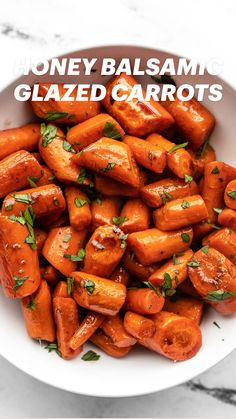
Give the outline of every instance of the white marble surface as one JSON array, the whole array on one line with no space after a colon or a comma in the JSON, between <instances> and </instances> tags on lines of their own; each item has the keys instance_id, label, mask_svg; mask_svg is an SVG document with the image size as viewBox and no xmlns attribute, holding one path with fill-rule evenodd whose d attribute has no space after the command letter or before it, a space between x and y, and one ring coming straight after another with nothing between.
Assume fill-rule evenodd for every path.
<instances>
[{"instance_id":1,"label":"white marble surface","mask_svg":"<svg viewBox=\"0 0 236 419\"><path fill-rule=\"evenodd\" d=\"M43 0L36 2L29 0L10 0L1 3L0 25L1 70L0 90L15 77L14 61L24 56L34 58L49 57L84 47L117 43L137 44L165 49L184 56L195 57L206 60L210 57L220 57L225 64L221 75L236 87L235 47L236 31L235 27L236 7L235 0L216 0L212 1L200 0L116 0L88 0L84 2L76 0ZM0 357L0 418L41 417L169 417L236 418L236 351L214 368L187 384L153 395L127 399L100 399L75 395L54 389L35 380L16 369Z\"/></svg>"}]
</instances>

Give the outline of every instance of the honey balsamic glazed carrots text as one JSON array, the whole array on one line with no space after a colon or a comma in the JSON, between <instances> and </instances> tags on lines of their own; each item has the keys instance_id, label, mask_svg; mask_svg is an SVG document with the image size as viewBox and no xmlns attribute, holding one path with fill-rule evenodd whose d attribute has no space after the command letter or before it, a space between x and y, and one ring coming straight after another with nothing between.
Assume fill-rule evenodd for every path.
<instances>
[{"instance_id":1,"label":"honey balsamic glazed carrots text","mask_svg":"<svg viewBox=\"0 0 236 419\"><path fill-rule=\"evenodd\" d=\"M236 312L236 168L217 160L214 149L208 143L215 124L214 115L195 99L182 103L177 97L173 102L117 101L111 97L112 86L123 83L129 90L136 82L132 76L121 74L108 82L106 98L101 102L68 102L51 100L31 102L32 108L39 121L0 132L0 279L3 292L9 298L20 298L27 334L34 340L45 341L49 351L55 350L65 361L79 356L84 360L98 360L100 355L93 351L81 354L87 341L109 355L118 358L127 356L138 344L174 361L184 361L196 355L202 344L200 324L206 305L210 306L222 315L230 315ZM46 95L51 84L40 83L40 95ZM59 90L63 95L63 86Z\"/></svg>"}]
</instances>

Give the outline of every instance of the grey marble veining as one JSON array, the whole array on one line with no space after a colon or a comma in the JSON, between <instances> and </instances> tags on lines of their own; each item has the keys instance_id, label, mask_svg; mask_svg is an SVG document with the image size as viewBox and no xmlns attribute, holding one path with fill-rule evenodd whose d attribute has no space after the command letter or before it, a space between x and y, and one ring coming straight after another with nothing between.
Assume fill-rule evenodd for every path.
<instances>
[{"instance_id":1,"label":"grey marble veining","mask_svg":"<svg viewBox=\"0 0 236 419\"><path fill-rule=\"evenodd\" d=\"M76 0L43 0L36 2L29 0L9 0L1 4L0 23L0 44L2 61L1 70L0 89L7 85L16 75L14 68L15 61L24 57L34 59L54 56L83 47L124 42L165 49L176 53L201 59L220 56L224 62L223 75L232 85L236 86L235 57L232 40L236 39L235 21L236 11L236 4L234 0L216 0L209 2L202 0L171 0L167 2L158 0L119 0L115 2L108 0L88 0L84 2ZM45 417L171 417L236 418L236 351L223 361L204 374L185 384L163 392L141 397L125 399L117 399L95 398L76 395L52 388L31 378L12 366L0 356L0 418Z\"/></svg>"}]
</instances>

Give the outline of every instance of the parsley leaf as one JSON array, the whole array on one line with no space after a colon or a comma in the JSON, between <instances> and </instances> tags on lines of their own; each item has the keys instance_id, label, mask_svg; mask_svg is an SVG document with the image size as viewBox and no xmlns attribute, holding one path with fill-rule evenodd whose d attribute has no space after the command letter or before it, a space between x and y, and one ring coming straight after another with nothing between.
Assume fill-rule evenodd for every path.
<instances>
[{"instance_id":1,"label":"parsley leaf","mask_svg":"<svg viewBox=\"0 0 236 419\"><path fill-rule=\"evenodd\" d=\"M80 208L84 206L87 202L87 200L85 199L77 198L76 197L74 201L76 206L76 207Z\"/></svg>"},{"instance_id":2,"label":"parsley leaf","mask_svg":"<svg viewBox=\"0 0 236 419\"><path fill-rule=\"evenodd\" d=\"M211 174L219 174L220 173L220 169L219 171L218 166L215 166L211 172Z\"/></svg>"},{"instance_id":3,"label":"parsley leaf","mask_svg":"<svg viewBox=\"0 0 236 419\"><path fill-rule=\"evenodd\" d=\"M95 287L95 283L93 281L89 280L86 280L85 278L84 283L84 287L88 293L88 294L92 295L94 291Z\"/></svg>"},{"instance_id":4,"label":"parsley leaf","mask_svg":"<svg viewBox=\"0 0 236 419\"><path fill-rule=\"evenodd\" d=\"M207 255L209 250L209 246L207 244L205 247L204 245L201 249L203 253Z\"/></svg>"},{"instance_id":5,"label":"parsley leaf","mask_svg":"<svg viewBox=\"0 0 236 419\"><path fill-rule=\"evenodd\" d=\"M5 211L11 211L13 207L13 206L14 205L10 204L6 206L5 207Z\"/></svg>"},{"instance_id":6,"label":"parsley leaf","mask_svg":"<svg viewBox=\"0 0 236 419\"><path fill-rule=\"evenodd\" d=\"M63 242L66 243L70 241L71 237L71 235L69 234L65 235L64 234Z\"/></svg>"},{"instance_id":7,"label":"parsley leaf","mask_svg":"<svg viewBox=\"0 0 236 419\"><path fill-rule=\"evenodd\" d=\"M42 138L42 145L43 147L47 147L53 140L57 135L57 127L56 127L50 124L48 125L44 124L46 123L41 123L40 131Z\"/></svg>"},{"instance_id":8,"label":"parsley leaf","mask_svg":"<svg viewBox=\"0 0 236 419\"><path fill-rule=\"evenodd\" d=\"M76 152L72 146L68 141L64 140L63 141L63 148L64 150L69 152L74 153Z\"/></svg>"},{"instance_id":9,"label":"parsley leaf","mask_svg":"<svg viewBox=\"0 0 236 419\"><path fill-rule=\"evenodd\" d=\"M40 179L37 177L33 176L29 176L28 175L27 180L29 184L32 188L37 187L37 186L36 182Z\"/></svg>"},{"instance_id":10,"label":"parsley leaf","mask_svg":"<svg viewBox=\"0 0 236 419\"><path fill-rule=\"evenodd\" d=\"M65 112L47 112L44 117L43 119L45 119L49 121L55 121L55 120L67 117L69 114Z\"/></svg>"},{"instance_id":11,"label":"parsley leaf","mask_svg":"<svg viewBox=\"0 0 236 419\"><path fill-rule=\"evenodd\" d=\"M217 212L215 213L219 214L224 210L221 208L212 208L214 212Z\"/></svg>"},{"instance_id":12,"label":"parsley leaf","mask_svg":"<svg viewBox=\"0 0 236 419\"><path fill-rule=\"evenodd\" d=\"M29 278L28 276L22 277L17 276L13 276L13 278L15 282L15 284L12 289L14 290L12 291L17 291L17 289L23 285L25 281Z\"/></svg>"},{"instance_id":13,"label":"parsley leaf","mask_svg":"<svg viewBox=\"0 0 236 419\"><path fill-rule=\"evenodd\" d=\"M102 132L103 136L118 140L120 140L124 137L123 136L116 128L114 123L109 121L107 121L104 126L102 130Z\"/></svg>"},{"instance_id":14,"label":"parsley leaf","mask_svg":"<svg viewBox=\"0 0 236 419\"><path fill-rule=\"evenodd\" d=\"M189 234L185 233L182 233L181 236L182 240L186 243L189 243L190 242L190 238Z\"/></svg>"},{"instance_id":15,"label":"parsley leaf","mask_svg":"<svg viewBox=\"0 0 236 419\"><path fill-rule=\"evenodd\" d=\"M227 192L227 194L231 199L235 200L236 198L236 190L232 190L234 191Z\"/></svg>"},{"instance_id":16,"label":"parsley leaf","mask_svg":"<svg viewBox=\"0 0 236 419\"><path fill-rule=\"evenodd\" d=\"M101 355L99 355L95 352L92 350L90 350L84 354L81 359L84 361L95 361L99 360L100 356Z\"/></svg>"},{"instance_id":17,"label":"parsley leaf","mask_svg":"<svg viewBox=\"0 0 236 419\"><path fill-rule=\"evenodd\" d=\"M80 168L80 173L77 179L77 183L79 184L83 184L87 174L86 173L86 169L84 168Z\"/></svg>"},{"instance_id":18,"label":"parsley leaf","mask_svg":"<svg viewBox=\"0 0 236 419\"><path fill-rule=\"evenodd\" d=\"M162 201L163 205L167 204L165 203L171 201L173 198L168 192L164 190L163 193L160 193L159 191L159 195Z\"/></svg>"},{"instance_id":19,"label":"parsley leaf","mask_svg":"<svg viewBox=\"0 0 236 419\"><path fill-rule=\"evenodd\" d=\"M236 295L236 292L228 292L221 289L220 289L216 291L208 292L207 294L204 298L205 300L212 301L220 301L224 300L229 299Z\"/></svg>"},{"instance_id":20,"label":"parsley leaf","mask_svg":"<svg viewBox=\"0 0 236 419\"><path fill-rule=\"evenodd\" d=\"M168 152L169 154L174 152L178 150L178 149L185 148L188 144L188 142L184 142L186 143L178 144L174 145Z\"/></svg>"},{"instance_id":21,"label":"parsley leaf","mask_svg":"<svg viewBox=\"0 0 236 419\"><path fill-rule=\"evenodd\" d=\"M74 288L74 278L72 277L68 277L67 280L67 292L70 297L72 293Z\"/></svg>"},{"instance_id":22,"label":"parsley leaf","mask_svg":"<svg viewBox=\"0 0 236 419\"><path fill-rule=\"evenodd\" d=\"M58 354L57 355L61 357L61 353L59 352L57 343L49 343L48 345L43 348L46 349L47 349L50 354L53 350L54 351Z\"/></svg>"},{"instance_id":23,"label":"parsley leaf","mask_svg":"<svg viewBox=\"0 0 236 419\"><path fill-rule=\"evenodd\" d=\"M86 253L84 248L83 250L83 248L78 251L77 255L64 254L64 258L69 259L74 262L79 262L83 261L84 258Z\"/></svg>"},{"instance_id":24,"label":"parsley leaf","mask_svg":"<svg viewBox=\"0 0 236 419\"><path fill-rule=\"evenodd\" d=\"M126 241L128 237L128 234L120 234L118 238L120 239L118 240L121 240L120 248L125 248L126 246Z\"/></svg>"},{"instance_id":25,"label":"parsley leaf","mask_svg":"<svg viewBox=\"0 0 236 419\"><path fill-rule=\"evenodd\" d=\"M35 300L33 296L32 295L28 304L27 303L27 308L33 311L37 310L36 309L36 305Z\"/></svg>"},{"instance_id":26,"label":"parsley leaf","mask_svg":"<svg viewBox=\"0 0 236 419\"><path fill-rule=\"evenodd\" d=\"M193 179L193 177L187 174L185 174L184 177L185 183L191 183Z\"/></svg>"},{"instance_id":27,"label":"parsley leaf","mask_svg":"<svg viewBox=\"0 0 236 419\"><path fill-rule=\"evenodd\" d=\"M27 204L32 204L33 202L33 201L30 195L28 194L24 194L18 193L20 194L12 194L12 195L17 203L18 202L19 202Z\"/></svg>"},{"instance_id":28,"label":"parsley leaf","mask_svg":"<svg viewBox=\"0 0 236 419\"><path fill-rule=\"evenodd\" d=\"M101 173L102 172L106 172L114 168L115 167L115 163L108 163L108 165L104 168L100 168Z\"/></svg>"},{"instance_id":29,"label":"parsley leaf","mask_svg":"<svg viewBox=\"0 0 236 419\"><path fill-rule=\"evenodd\" d=\"M119 226L124 223L124 222L128 220L129 219L125 216L120 216L116 217L113 217L112 220L115 225Z\"/></svg>"},{"instance_id":30,"label":"parsley leaf","mask_svg":"<svg viewBox=\"0 0 236 419\"><path fill-rule=\"evenodd\" d=\"M193 260L187 263L187 264L189 267L196 268L200 266L199 260L198 262L196 259L191 259Z\"/></svg>"},{"instance_id":31,"label":"parsley leaf","mask_svg":"<svg viewBox=\"0 0 236 419\"><path fill-rule=\"evenodd\" d=\"M189 208L190 206L189 202L185 200L184 200L181 205L182 208L185 209Z\"/></svg>"},{"instance_id":32,"label":"parsley leaf","mask_svg":"<svg viewBox=\"0 0 236 419\"><path fill-rule=\"evenodd\" d=\"M96 240L92 240L92 245L98 249L101 250L105 249L105 246L103 244Z\"/></svg>"}]
</instances>

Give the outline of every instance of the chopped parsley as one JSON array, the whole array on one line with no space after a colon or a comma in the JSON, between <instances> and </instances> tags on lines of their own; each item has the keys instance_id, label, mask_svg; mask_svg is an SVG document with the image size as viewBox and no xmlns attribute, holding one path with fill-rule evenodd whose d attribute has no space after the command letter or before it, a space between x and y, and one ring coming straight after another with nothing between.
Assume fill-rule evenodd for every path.
<instances>
[{"instance_id":1,"label":"chopped parsley","mask_svg":"<svg viewBox=\"0 0 236 419\"><path fill-rule=\"evenodd\" d=\"M20 194L12 194L12 195L14 198L16 202L25 203L25 204L29 204L29 205L33 203L33 201L30 195L28 194L24 194L18 193Z\"/></svg>"},{"instance_id":2,"label":"chopped parsley","mask_svg":"<svg viewBox=\"0 0 236 419\"><path fill-rule=\"evenodd\" d=\"M47 147L53 140L57 135L57 127L54 127L56 126L50 124L46 125L45 123L41 123L40 130L40 131L42 138L42 145L43 147Z\"/></svg>"},{"instance_id":3,"label":"chopped parsley","mask_svg":"<svg viewBox=\"0 0 236 419\"><path fill-rule=\"evenodd\" d=\"M215 166L211 172L211 174L219 174L220 173L220 169L219 171L218 166Z\"/></svg>"},{"instance_id":4,"label":"chopped parsley","mask_svg":"<svg viewBox=\"0 0 236 419\"><path fill-rule=\"evenodd\" d=\"M90 350L84 354L81 359L84 361L95 361L99 360L100 356L101 355L99 355L95 352L92 350Z\"/></svg>"},{"instance_id":5,"label":"chopped parsley","mask_svg":"<svg viewBox=\"0 0 236 419\"><path fill-rule=\"evenodd\" d=\"M201 249L203 253L207 255L209 250L209 246L207 244L205 247L204 245Z\"/></svg>"},{"instance_id":6,"label":"chopped parsley","mask_svg":"<svg viewBox=\"0 0 236 419\"><path fill-rule=\"evenodd\" d=\"M178 149L185 148L188 144L188 142L184 142L186 143L178 144L174 145L168 152L169 154L174 152L178 150Z\"/></svg>"},{"instance_id":7,"label":"chopped parsley","mask_svg":"<svg viewBox=\"0 0 236 419\"><path fill-rule=\"evenodd\" d=\"M70 297L72 293L74 288L74 278L72 277L68 277L67 280L67 292Z\"/></svg>"},{"instance_id":8,"label":"chopped parsley","mask_svg":"<svg viewBox=\"0 0 236 419\"><path fill-rule=\"evenodd\" d=\"M74 201L76 206L76 207L80 208L84 206L87 202L87 200L85 199L77 198L76 197Z\"/></svg>"},{"instance_id":9,"label":"chopped parsley","mask_svg":"<svg viewBox=\"0 0 236 419\"><path fill-rule=\"evenodd\" d=\"M30 300L27 305L27 308L33 311L37 310L36 309L36 305L35 300L33 296L32 297L31 295Z\"/></svg>"},{"instance_id":10,"label":"chopped parsley","mask_svg":"<svg viewBox=\"0 0 236 419\"><path fill-rule=\"evenodd\" d=\"M17 291L18 289L19 288L20 288L29 277L27 276L21 277L17 276L13 276L13 278L15 282L15 284L12 289L14 290L12 291Z\"/></svg>"},{"instance_id":11,"label":"chopped parsley","mask_svg":"<svg viewBox=\"0 0 236 419\"><path fill-rule=\"evenodd\" d=\"M236 190L232 190L234 191L227 192L227 194L231 199L235 200L236 198Z\"/></svg>"},{"instance_id":12,"label":"chopped parsley","mask_svg":"<svg viewBox=\"0 0 236 419\"><path fill-rule=\"evenodd\" d=\"M115 167L115 163L108 163L108 165L104 168L100 168L101 173L102 172L106 172L113 169Z\"/></svg>"},{"instance_id":13,"label":"chopped parsley","mask_svg":"<svg viewBox=\"0 0 236 419\"><path fill-rule=\"evenodd\" d=\"M74 262L79 262L83 261L84 258L86 253L85 250L86 249L81 248L83 249L80 249L76 255L64 254L64 258L68 259Z\"/></svg>"},{"instance_id":14,"label":"chopped parsley","mask_svg":"<svg viewBox=\"0 0 236 419\"><path fill-rule=\"evenodd\" d=\"M119 226L124 223L124 222L128 220L129 219L125 216L120 216L116 217L113 217L112 220L115 225Z\"/></svg>"},{"instance_id":15,"label":"chopped parsley","mask_svg":"<svg viewBox=\"0 0 236 419\"><path fill-rule=\"evenodd\" d=\"M193 258L192 261L188 262L187 264L189 267L196 268L200 266L199 260L198 262L197 260Z\"/></svg>"},{"instance_id":16,"label":"chopped parsley","mask_svg":"<svg viewBox=\"0 0 236 419\"><path fill-rule=\"evenodd\" d=\"M189 234L185 233L182 233L181 236L182 240L186 243L189 243L190 242L190 238Z\"/></svg>"},{"instance_id":17,"label":"chopped parsley","mask_svg":"<svg viewBox=\"0 0 236 419\"><path fill-rule=\"evenodd\" d=\"M208 301L220 301L224 300L229 299L236 295L236 292L228 292L221 289L218 289L220 290L208 292L204 299Z\"/></svg>"},{"instance_id":18,"label":"chopped parsley","mask_svg":"<svg viewBox=\"0 0 236 419\"><path fill-rule=\"evenodd\" d=\"M185 174L184 177L185 183L191 183L193 179L193 177L187 174Z\"/></svg>"},{"instance_id":19,"label":"chopped parsley","mask_svg":"<svg viewBox=\"0 0 236 419\"><path fill-rule=\"evenodd\" d=\"M102 130L102 132L103 136L111 138L116 140L120 140L124 137L123 136L116 128L114 123L109 121L107 121L104 126Z\"/></svg>"},{"instance_id":20,"label":"chopped parsley","mask_svg":"<svg viewBox=\"0 0 236 419\"><path fill-rule=\"evenodd\" d=\"M63 141L63 148L64 150L69 152L74 153L76 152L72 146L68 141L64 140Z\"/></svg>"},{"instance_id":21,"label":"chopped parsley","mask_svg":"<svg viewBox=\"0 0 236 419\"><path fill-rule=\"evenodd\" d=\"M85 279L84 282L84 287L86 290L88 294L92 295L94 291L95 287L95 283L93 281Z\"/></svg>"},{"instance_id":22,"label":"chopped parsley","mask_svg":"<svg viewBox=\"0 0 236 419\"><path fill-rule=\"evenodd\" d=\"M65 235L64 234L63 242L66 243L70 241L71 237L71 235L69 234Z\"/></svg>"},{"instance_id":23,"label":"chopped parsley","mask_svg":"<svg viewBox=\"0 0 236 419\"><path fill-rule=\"evenodd\" d=\"M185 209L189 208L190 206L189 202L185 200L184 200L181 205L182 208Z\"/></svg>"},{"instance_id":24,"label":"chopped parsley","mask_svg":"<svg viewBox=\"0 0 236 419\"><path fill-rule=\"evenodd\" d=\"M55 120L67 117L69 114L65 112L47 112L44 117L44 119L48 120L49 121L55 121Z\"/></svg>"}]
</instances>

